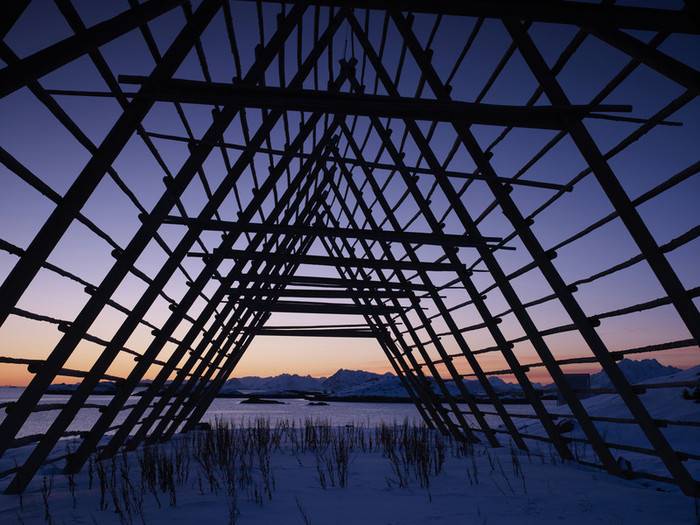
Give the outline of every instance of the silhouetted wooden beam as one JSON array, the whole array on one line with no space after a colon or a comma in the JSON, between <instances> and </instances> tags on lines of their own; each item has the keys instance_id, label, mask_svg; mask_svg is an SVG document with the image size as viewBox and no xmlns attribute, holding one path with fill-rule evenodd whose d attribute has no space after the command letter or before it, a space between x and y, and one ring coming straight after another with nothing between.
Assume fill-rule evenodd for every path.
<instances>
[{"instance_id":1,"label":"silhouetted wooden beam","mask_svg":"<svg viewBox=\"0 0 700 525\"><path fill-rule=\"evenodd\" d=\"M168 216L163 223L196 226L206 230L248 232L278 234L326 236L372 240L380 240L390 242L406 242L433 245L472 247L483 244L464 235L447 234L435 235L430 233L381 231L358 229L288 225L274 224L242 223L233 221L213 220L202 220L172 216ZM484 241L498 243L503 239L499 237L483 237ZM515 249L506 247L503 249Z\"/></svg>"},{"instance_id":2,"label":"silhouetted wooden beam","mask_svg":"<svg viewBox=\"0 0 700 525\"><path fill-rule=\"evenodd\" d=\"M343 258L327 256L291 254L264 253L258 252L249 253L244 250L230 250L220 251L216 248L213 253L225 259L238 259L261 260L273 263L284 263L305 264L335 267L339 265L345 266L395 270L426 271L455 271L455 267L451 264L434 262L416 263L404 261L371 260L351 257ZM188 252L189 257L199 257L206 261L212 256L202 252Z\"/></svg>"},{"instance_id":3,"label":"silhouetted wooden beam","mask_svg":"<svg viewBox=\"0 0 700 525\"><path fill-rule=\"evenodd\" d=\"M132 30L136 29L140 26L183 3L185 0L150 0L109 19L99 23L81 32L56 43L32 54L15 64L6 67L0 70L0 97L6 96L25 85L28 81L35 80Z\"/></svg>"},{"instance_id":4,"label":"silhouetted wooden beam","mask_svg":"<svg viewBox=\"0 0 700 525\"><path fill-rule=\"evenodd\" d=\"M322 314L344 314L367 315L381 315L397 313L404 310L404 308L388 306L360 306L353 304L327 303L321 302L308 302L278 301L274 303L255 301L244 301L243 304L247 307L258 311L277 312L305 313Z\"/></svg>"},{"instance_id":5,"label":"silhouetted wooden beam","mask_svg":"<svg viewBox=\"0 0 700 525\"><path fill-rule=\"evenodd\" d=\"M374 332L367 330L339 329L309 329L287 330L278 330L270 328L261 328L250 331L257 336L271 336L294 337L328 337L351 338L376 338L377 336Z\"/></svg>"},{"instance_id":6,"label":"silhouetted wooden beam","mask_svg":"<svg viewBox=\"0 0 700 525\"><path fill-rule=\"evenodd\" d=\"M366 297L397 298L409 298L415 295L406 291L388 290L353 290L309 289L284 289L242 288L233 288L227 293L232 296L256 296L279 297L340 298L362 298Z\"/></svg>"},{"instance_id":7,"label":"silhouetted wooden beam","mask_svg":"<svg viewBox=\"0 0 700 525\"><path fill-rule=\"evenodd\" d=\"M445 170L437 173L427 167L404 166L406 171L420 175L429 175L433 176L442 175L455 178L478 180L487 180L487 176L479 173ZM548 182L508 177L498 176L497 180L509 184L569 192L573 190L570 186ZM387 163L373 162L346 157L340 157L344 163L350 165L363 165L374 169L395 170L397 166ZM195 144L201 143L202 140L172 134L153 132L146 132L147 136L160 139ZM59 90L47 90L50 94L89 95L95 95L95 92ZM243 152L246 146L227 142L214 143L214 145ZM260 147L258 151L265 154L282 155L287 154L286 150L264 147ZM309 158L311 154L302 152L292 152L291 156L299 158ZM335 162L337 157L323 155L316 158L322 161L331 161ZM672 125L676 123L660 120L659 124ZM104 93L104 95L112 97L112 93Z\"/></svg>"},{"instance_id":8,"label":"silhouetted wooden beam","mask_svg":"<svg viewBox=\"0 0 700 525\"><path fill-rule=\"evenodd\" d=\"M144 84L149 77L120 75L118 80L124 84L134 84L142 86L137 96L162 101L196 104L216 105L239 104L246 107L310 112L319 111L334 114L397 118L416 120L459 122L475 124L561 130L565 125L562 117L581 118L593 112L631 112L631 106L625 105L512 106L453 101L447 102L430 99L347 93L330 93L326 91L307 90L178 79L167 80L151 88Z\"/></svg>"},{"instance_id":9,"label":"silhouetted wooden beam","mask_svg":"<svg viewBox=\"0 0 700 525\"><path fill-rule=\"evenodd\" d=\"M36 374L44 364L44 361L39 359L30 359L6 357L2 356L0 359L0 363L5 364L11 364L26 365L29 373ZM55 375L69 377L85 378L89 372L74 369L60 368ZM107 374L102 374L100 377L105 380L117 382L122 382L124 378Z\"/></svg>"},{"instance_id":10,"label":"silhouetted wooden beam","mask_svg":"<svg viewBox=\"0 0 700 525\"><path fill-rule=\"evenodd\" d=\"M321 329L357 328L360 329L371 329L366 323L345 323L343 324L334 324L312 325L275 325L265 326L265 328L278 330ZM390 325L378 323L373 325L373 327L386 328L390 328ZM400 321L394 324L402 324Z\"/></svg>"},{"instance_id":11,"label":"silhouetted wooden beam","mask_svg":"<svg viewBox=\"0 0 700 525\"><path fill-rule=\"evenodd\" d=\"M0 40L4 39L6 35L16 22L30 3L29 0L15 0L14 2L8 1L3 7L4 10L3 15L0 19Z\"/></svg>"},{"instance_id":12,"label":"silhouetted wooden beam","mask_svg":"<svg viewBox=\"0 0 700 525\"><path fill-rule=\"evenodd\" d=\"M255 282L271 284L302 285L307 286L373 289L381 288L410 290L423 292L431 290L424 285L414 284L407 285L397 282L390 282L326 277L304 276L296 275L288 277L274 276L265 276L246 274L242 274L237 280L240 282Z\"/></svg>"},{"instance_id":13,"label":"silhouetted wooden beam","mask_svg":"<svg viewBox=\"0 0 700 525\"><path fill-rule=\"evenodd\" d=\"M700 29L691 16L684 11L676 10L565 1L554 2L543 0L532 0L525 2L521 0L473 0L465 1L443 0L403 0L399 2L395 0L306 0L311 5L381 10L395 8L410 12L477 17L496 18L510 17L531 21L596 27L600 26L653 31L663 31L696 34L700 34ZM268 3L284 4L286 0L262 0ZM251 2L257 0L238 0Z\"/></svg>"},{"instance_id":14,"label":"silhouetted wooden beam","mask_svg":"<svg viewBox=\"0 0 700 525\"><path fill-rule=\"evenodd\" d=\"M639 60L647 66L655 70L670 79L697 93L700 89L700 71L664 53L642 41L622 31L612 28L595 28L590 31L597 37L616 48Z\"/></svg>"}]
</instances>

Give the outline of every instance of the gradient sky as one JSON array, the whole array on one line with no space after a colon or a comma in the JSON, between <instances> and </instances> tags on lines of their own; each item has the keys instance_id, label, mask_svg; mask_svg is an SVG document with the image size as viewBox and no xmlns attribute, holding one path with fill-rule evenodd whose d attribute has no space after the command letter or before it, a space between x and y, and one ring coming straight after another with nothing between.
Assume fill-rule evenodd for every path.
<instances>
[{"instance_id":1,"label":"gradient sky","mask_svg":"<svg viewBox=\"0 0 700 525\"><path fill-rule=\"evenodd\" d=\"M0 145L59 194L64 194L87 161L90 155L26 88L0 100ZM237 367L235 376L289 373L328 375L342 367L384 372L391 368L375 340L258 337ZM611 160L610 164L632 199L698 161L700 103L696 99L669 118L683 125L658 127ZM561 250L554 262L567 283L586 277L639 253L621 222L617 220ZM538 217L532 228L546 249L613 210L594 178L588 177ZM52 203L0 164L0 220L3 240L26 248L53 208ZM644 262L580 288L575 295L588 316L664 296L663 291L649 267ZM604 321L597 330L611 351L687 338L689 333L672 307L666 306ZM626 56L589 36L558 78L573 103L586 104L627 62ZM700 183L696 175L638 209L659 244L663 244L697 226ZM487 20L452 81L454 99L475 101L511 41L499 21ZM48 260L96 285L114 262L107 244L75 221ZM51 0L34 0L4 41L21 58L73 33ZM71 320L89 298L77 284L43 269L17 305L24 310ZM633 105L630 117L650 117L684 91L680 86L641 66L606 99L604 103ZM138 227L137 210L106 176L82 211L124 247ZM151 209L163 191L163 171L138 136L132 138L113 166L146 209ZM53 325L13 316L0 328L0 355L38 359L46 357L61 335ZM56 96L57 102L95 144L99 145L122 111L110 98ZM512 176L555 134L550 130L515 130L495 148L492 163L499 175ZM148 75L154 63L141 36L136 30L100 48L114 74ZM497 104L525 104L536 84L523 59L516 53L482 101ZM526 179L566 183L586 166L571 140L566 137L526 173ZM445 18L431 46L435 51L433 65L445 80L476 21L469 18ZM236 73L221 12L201 37L212 80L227 83ZM106 91L106 86L88 57L83 57L40 79L43 88ZM254 47L260 40L254 3L231 2L243 72L252 64ZM550 66L575 33L571 26L535 23L529 32ZM686 288L695 288L700 281L700 243L696 239L667 256ZM602 151L607 152L639 124L586 119L586 125ZM143 123L147 131L185 136L185 130L172 104L157 102ZM675 34L659 46L663 52L700 69L699 39ZM128 1L73 2L87 27L127 9ZM185 15L176 9L149 24L162 54L182 26ZM578 334L569 333L546 338L557 358L591 355ZM570 322L560 305L550 302L528 309L540 330ZM512 283L524 302L546 295L548 288L539 272L529 272ZM354 317L274 314L268 325L360 322ZM552 191L515 186L512 196L524 215L531 212L552 195ZM185 143L154 139L170 171L175 174L188 155ZM462 198L473 217L479 216L493 198L485 184L475 182ZM109 340L125 316L107 307L90 329L90 333ZM113 299L128 307L133 306L146 286L131 274L119 287ZM211 122L210 106L184 105L194 136L200 138ZM685 367L700 363L697 346L651 356L665 363ZM345 23L334 38L334 66L337 74L337 59L360 51ZM513 240L514 251L496 252L507 274L531 260L521 242ZM390 23L383 63L393 75L400 60L400 41L395 27ZM163 263L166 254L153 242L136 265L152 277ZM409 55L402 71L399 88L403 96L415 96L419 70ZM182 199L189 215L198 214L207 199L196 177ZM430 142L440 160L444 159L455 137L452 128L442 123ZM65 366L84 369L93 362L100 347L84 341ZM483 235L506 236L512 229L498 210L480 224ZM0 384L25 384L31 377L22 366L0 364ZM203 166L210 184L217 187L226 170L220 153L215 150ZM175 76L179 78L204 79L193 52ZM500 133L502 127L473 125L472 130L484 148ZM161 325L170 313L164 300L158 300L145 316L152 324ZM422 43L428 39L436 17L417 15L414 28ZM141 352L153 337L143 325L130 338L127 346ZM286 46L287 80L296 72L296 32ZM474 171L474 162L462 149L448 166L450 170ZM264 40L273 33L279 6L264 6ZM310 8L304 17L303 56L312 48L313 13ZM492 340L484 330L477 330L466 335L472 349L488 346ZM162 226L159 233L173 248L185 230L178 226ZM370 17L370 37L378 48L384 18L375 12ZM244 204L250 199L253 176L248 169L237 185ZM480 322L469 306L453 314L459 327ZM187 289L179 272L164 289L177 300ZM124 376L134 364L128 355L120 355L109 372ZM523 333L511 314L499 325L508 339ZM17 258L0 250L0 279L5 279ZM394 204L405 188L396 175L384 194ZM516 353L525 363L538 360L528 342L516 345ZM244 143L238 118L225 133L226 142ZM487 304L494 314L508 308L499 293L489 293ZM502 368L503 359L489 353L480 361L486 370ZM286 139L281 121L270 136L273 147L282 148ZM222 218L234 220L238 207L232 195L221 210ZM254 160L258 177L268 174L269 157L260 153ZM402 224L414 214L415 204L407 201L396 214ZM416 165L419 150L408 140L405 149L407 165ZM444 291L448 306L465 301L464 291ZM304 265L299 275L335 275L327 269ZM464 233L453 213L446 220L446 233ZM430 206L440 216L447 200L437 191ZM480 290L493 283L488 274L476 273L473 280ZM365 158L372 159L380 144L375 134L369 139ZM327 53L317 73L321 87L328 81ZM280 85L276 61L265 78L269 85ZM188 258L184 266L195 276L203 266L200 260ZM254 131L261 120L260 110L248 110L249 124ZM210 249L216 246L221 236L212 232L201 237ZM437 258L438 250L425 248L418 251L427 261ZM474 260L476 251L462 248L459 256L467 263ZM368 65L365 80L369 90L374 86L374 73ZM421 176L419 185L426 194L433 177ZM530 374L534 380L547 381L547 375L537 368ZM395 141L400 138L404 127L392 120ZM289 114L290 129L298 129L299 114ZM412 231L428 231L424 220L412 224ZM321 32L328 22L328 9L321 10ZM444 345L453 353L458 347L449 336ZM382 183L390 173L377 169L376 178ZM434 320L437 332L446 330L443 320ZM368 119L358 119L358 130L366 130ZM310 253L323 254L321 245L315 242ZM683 2L656 2L672 9ZM648 41L651 33L633 32L635 36ZM180 338L188 325L183 323L174 334ZM361 182L361 171L353 169L354 180ZM436 283L453 278L435 274ZM428 302L428 315L437 310ZM304 87L314 88L310 77Z\"/></svg>"}]
</instances>

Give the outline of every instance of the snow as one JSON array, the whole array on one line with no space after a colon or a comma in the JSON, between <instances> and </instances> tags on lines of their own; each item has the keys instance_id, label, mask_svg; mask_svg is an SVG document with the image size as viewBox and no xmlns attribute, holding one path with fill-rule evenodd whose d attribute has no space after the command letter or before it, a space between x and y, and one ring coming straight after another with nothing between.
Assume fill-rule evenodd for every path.
<instances>
[{"instance_id":1,"label":"snow","mask_svg":"<svg viewBox=\"0 0 700 525\"><path fill-rule=\"evenodd\" d=\"M321 486L318 458L327 452L302 451L285 439L270 455L271 499L265 494L262 471L257 464L252 470L253 481L247 489L236 489L237 524L393 524L412 525L431 523L497 524L568 524L613 523L641 525L694 523L698 519L693 501L675 488L615 478L600 471L574 464L562 464L545 448L527 455L505 446L498 449L474 448L473 453L464 455L456 445L447 443L445 463L440 473L431 477L429 487L422 487L414 476L408 476L408 486L402 488L387 456L377 449L363 451L357 448L350 452L347 487ZM107 492L106 509L100 510L99 478L95 475L90 489L87 469L75 477L75 509L69 486L69 479L53 467L44 468L47 484L53 484L48 500L51 523L99 523L104 525L122 523L216 524L229 522L230 499L223 483L214 493L210 490L200 464L193 460L186 465L190 477L175 487L175 506L170 506L168 492L156 491L161 508L151 492L143 493L142 518L135 509L131 515L114 513L113 495ZM0 495L0 523L45 523L41 489L43 478L38 477L21 500L16 496ZM137 457L143 454L142 450L126 455L131 483L140 484ZM189 435L156 447L166 455L181 446ZM115 463L119 473L124 459L120 456ZM111 473L111 462L107 461L104 467Z\"/></svg>"},{"instance_id":2,"label":"snow","mask_svg":"<svg viewBox=\"0 0 700 525\"><path fill-rule=\"evenodd\" d=\"M652 417L674 421L686 421L700 423L700 405L691 400L683 399L683 388L649 389L639 397ZM611 443L622 444L651 448L648 441L637 425L602 422L593 422L605 440ZM589 415L620 418L632 418L631 414L620 397L615 394L603 394L581 400ZM700 454L700 427L694 427L670 425L660 429L673 448L677 451ZM631 462L633 469L668 476L668 472L660 460L652 456L613 450L615 456L621 456ZM638 383L645 384L696 381L700 380L700 365L687 370L678 371L669 375L647 379ZM517 426L528 434L546 435L538 421ZM696 479L700 479L700 461L688 460L683 463ZM579 438L585 437L577 422L574 431L568 435ZM571 414L566 405L550 410L553 412Z\"/></svg>"},{"instance_id":3,"label":"snow","mask_svg":"<svg viewBox=\"0 0 700 525\"><path fill-rule=\"evenodd\" d=\"M635 384L651 379L670 375L681 371L680 369L670 366L661 365L656 359L644 359L640 360L624 359L617 364L630 383ZM602 371L591 375L591 388L609 388L611 384L605 372Z\"/></svg>"},{"instance_id":4,"label":"snow","mask_svg":"<svg viewBox=\"0 0 700 525\"><path fill-rule=\"evenodd\" d=\"M700 523L697 501L686 497L673 485L640 480L624 480L576 463L562 463L547 445L529 442L531 454L515 451L503 437L502 447L494 449L475 445L473 454L463 455L449 440L443 469L431 478L429 490L412 475L407 487L399 487L396 472L386 454L377 449L350 451L347 487L332 486L322 487L319 476L319 451L300 450L287 439L269 454L272 483L271 498L263 495L260 464L253 469L258 488L242 490L237 497L237 524L402 524L447 523L502 524L597 523L662 524ZM167 493L159 493L160 509L153 493L143 496L143 517L118 515L107 497L107 508L101 510L98 483L94 478L90 489L87 468L76 476L75 509L68 478L61 473L60 464L46 465L23 497L0 495L0 523L45 523L41 488L44 479L53 484L49 502L52 523L198 523L204 520L214 523L228 523L231 500L221 486L217 491L202 489L198 480L207 474L193 458L187 464L189 478L176 487L176 506L169 506ZM682 397L682 388L649 389L639 397L653 417L667 420L700 422L700 405ZM342 370L330 378L340 393L395 396L403 389L394 375ZM623 370L632 381L644 384L699 380L700 366L662 376L655 374L669 371L657 363L622 361ZM594 423L607 442L650 447L637 425L598 422ZM670 426L660 429L676 450L700 455L700 427ZM590 415L625 418L631 417L618 395L597 395L581 401ZM336 432L366 425L378 425L381 420L357 411L362 407L379 410L386 421L389 408L381 404L337 404L356 419L333 420L335 425L354 424L335 428ZM634 470L669 476L663 464L655 457L612 449L614 454L630 462ZM249 419L237 423L248 426L256 414L265 413L281 426L291 406L235 408L237 413L245 409ZM312 417L333 418L335 406L307 408L302 400L288 401ZM2 459L0 470L10 468L32 451L29 446L9 451ZM199 433L176 437L173 441L156 447L167 455ZM140 479L138 461L143 449L125 455L136 483ZM524 433L545 435L538 422L515 419ZM213 410L210 418L223 415L232 420L231 400L219 399L221 411ZM700 479L700 461L683 462L695 478ZM548 402L549 411L567 415L567 407ZM511 405L509 411L532 411L527 405ZM585 460L595 460L589 447L580 452ZM584 437L577 423L570 436ZM70 440L64 440L60 453L70 446ZM0 480L1 491L10 478Z\"/></svg>"},{"instance_id":5,"label":"snow","mask_svg":"<svg viewBox=\"0 0 700 525\"><path fill-rule=\"evenodd\" d=\"M340 396L370 396L397 397L408 398L408 395L399 378L393 375L388 374L383 377L377 378L373 380L346 387L335 393Z\"/></svg>"},{"instance_id":6,"label":"snow","mask_svg":"<svg viewBox=\"0 0 700 525\"><path fill-rule=\"evenodd\" d=\"M396 377L392 373L380 374L358 370L349 370L341 369L324 381L324 389L333 392L337 394L341 394L360 385L373 385L384 379Z\"/></svg>"}]
</instances>

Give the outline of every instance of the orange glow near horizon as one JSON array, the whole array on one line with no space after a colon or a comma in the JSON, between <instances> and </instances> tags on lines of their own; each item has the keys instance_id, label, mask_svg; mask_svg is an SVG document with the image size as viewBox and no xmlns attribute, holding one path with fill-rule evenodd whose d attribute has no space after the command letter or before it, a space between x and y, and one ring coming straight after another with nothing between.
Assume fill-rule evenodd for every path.
<instances>
[{"instance_id":1,"label":"orange glow near horizon","mask_svg":"<svg viewBox=\"0 0 700 525\"><path fill-rule=\"evenodd\" d=\"M284 373L328 377L341 368L364 370L377 373L394 372L378 343L374 339L294 337L268 337L260 336L255 338L236 368L231 377L256 376L272 376ZM12 315L0 329L0 338L3 342L3 355L8 357L43 360L63 335L53 326ZM658 316L655 323L636 325L634 330L618 329L602 326L599 333L612 350L644 345L658 338L657 330L680 333L680 328ZM663 364L686 369L700 364L696 347L677 350L635 355L633 359L656 358ZM557 359L591 354L582 351L585 345L573 336L565 334L548 338L548 343ZM104 347L83 341L63 367L88 371ZM267 326L354 322L347 316L323 316L323 320L290 314L277 313L268 321ZM25 365L0 364L0 385L26 386L32 378ZM90 329L90 333L108 340L122 319L113 311L96 321ZM133 366L132 356L121 353L107 372L113 376L126 377ZM499 352L478 355L483 370L502 370L508 368ZM130 348L141 353L147 348L153 337L150 331L142 329L134 334L126 344ZM517 344L514 351L522 364L535 363L541 361L529 344L523 343L521 348ZM531 381L545 384L553 382L544 367L534 367L527 373ZM601 368L594 364L564 366L564 372L596 373ZM478 335L469 336L470 348L475 349L493 345L490 340ZM77 305L69 305L55 298L40 307L58 310ZM442 339L448 353L457 354L460 348L448 337ZM457 358L454 363L460 373L470 373L465 360ZM75 377L59 376L54 383L75 383L81 381ZM143 378L153 379L159 368L153 366ZM516 382L515 376L502 376L505 381ZM440 358L433 348L429 352L433 358ZM504 330L512 329L507 322L502 324ZM160 359L167 359L168 353L161 353ZM40 310L39 305L32 305L31 309ZM439 368L441 374L447 376L447 371Z\"/></svg>"},{"instance_id":2,"label":"orange glow near horizon","mask_svg":"<svg viewBox=\"0 0 700 525\"><path fill-rule=\"evenodd\" d=\"M273 376L285 373L318 377L328 377L340 369L362 370L382 374L388 372L394 373L393 369L376 341L369 339L361 339L286 337L261 337L255 339L237 366L231 377L258 376ZM697 351L694 347L672 352L672 357L665 352L633 356L633 359L655 358L663 365L688 368L698 365ZM0 386L26 386L33 376L24 365L0 364ZM532 368L528 375L531 382L552 383L551 378L543 367ZM564 371L574 373L597 373L601 367L586 364L567 367ZM124 377L131 369L123 364L110 369L110 373ZM481 360L482 367L487 370L499 367L495 358ZM79 379L60 375L54 383L79 383ZM25 344L19 344L14 355L26 357L29 353ZM77 361L72 363L72 367L85 370L89 367L90 362L81 363ZM502 376L505 381L515 382L515 378L511 376ZM155 372L146 374L145 379L153 379ZM536 362L535 358L521 359L525 362ZM21 337L16 339L16 343L26 343ZM31 358L40 358L33 354Z\"/></svg>"}]
</instances>

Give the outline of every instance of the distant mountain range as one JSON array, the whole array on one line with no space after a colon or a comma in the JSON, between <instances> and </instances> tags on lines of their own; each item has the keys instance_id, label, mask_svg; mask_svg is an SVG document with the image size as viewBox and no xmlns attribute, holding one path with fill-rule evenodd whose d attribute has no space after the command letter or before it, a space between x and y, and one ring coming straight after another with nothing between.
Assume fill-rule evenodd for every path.
<instances>
[{"instance_id":1,"label":"distant mountain range","mask_svg":"<svg viewBox=\"0 0 700 525\"><path fill-rule=\"evenodd\" d=\"M294 390L309 392L322 392L340 397L361 396L406 397L408 396L399 378L392 373L378 374L361 370L346 370L342 368L330 377L316 377L285 374L271 377L246 377L231 379L222 387L222 393L240 392L277 393ZM617 364L629 381L635 383L679 372L678 368L663 365L655 359L644 359L640 360L624 359ZM518 394L521 390L517 383L508 383L499 377L493 376L488 379L496 392L503 393ZM611 385L604 371L591 375L591 388L606 388ZM481 395L486 394L478 380L465 380L465 385L472 394ZM445 385L452 395L460 395L454 381L445 381ZM534 382L533 387L542 390L554 390L553 385L542 385ZM434 391L439 392L436 384L431 381Z\"/></svg>"},{"instance_id":2,"label":"distant mountain range","mask_svg":"<svg viewBox=\"0 0 700 525\"><path fill-rule=\"evenodd\" d=\"M302 376L294 374L284 374L269 377L249 376L238 378L233 378L227 381L222 389L222 393L229 393L234 391L253 392L269 392L276 393L292 391L327 393L336 394L357 388L370 387L380 382L394 380L398 383L399 379L391 373L380 374L359 370L350 370L340 369L329 377L322 377ZM403 396L406 393L399 384Z\"/></svg>"},{"instance_id":3,"label":"distant mountain range","mask_svg":"<svg viewBox=\"0 0 700 525\"><path fill-rule=\"evenodd\" d=\"M651 379L672 374L681 370L672 366L665 366L661 364L655 359L646 359L640 360L624 359L617 364L630 383L634 384ZM611 384L607 374L603 371L591 375L591 388L609 388Z\"/></svg>"},{"instance_id":4,"label":"distant mountain range","mask_svg":"<svg viewBox=\"0 0 700 525\"><path fill-rule=\"evenodd\" d=\"M289 391L321 392L340 397L362 396L407 397L407 393L398 377L391 373L380 374L359 370L349 370L341 369L329 377L313 378L315 377L285 374L271 377L251 377L235 378L227 381L221 393L243 392L278 393ZM624 359L617 364L630 382L635 383L679 372L677 368L663 365L654 359L635 360ZM517 394L522 390L517 383L509 383L494 375L488 379L496 393ZM591 375L591 388L610 388L609 378L601 371ZM486 394L478 380L464 380L465 385L472 394L481 395ZM444 381L451 394L456 395L461 394L453 381ZM535 388L543 390L555 390L554 386L534 383ZM431 381L434 391L439 392L436 384Z\"/></svg>"},{"instance_id":5,"label":"distant mountain range","mask_svg":"<svg viewBox=\"0 0 700 525\"><path fill-rule=\"evenodd\" d=\"M309 376L302 376L294 374L285 374L269 377L249 376L231 379L226 382L222 390L227 391L235 390L238 391L272 391L276 392L289 391L318 391L320 392L324 390L323 383L327 380L324 377L320 378Z\"/></svg>"},{"instance_id":6,"label":"distant mountain range","mask_svg":"<svg viewBox=\"0 0 700 525\"><path fill-rule=\"evenodd\" d=\"M294 374L285 374L269 377L248 376L227 380L221 390L221 394L229 396L244 393L254 393L261 396L294 392L322 393L336 397L382 397L405 398L409 396L398 377L391 373L380 374L366 371L341 369L328 377L301 376ZM635 360L624 359L617 364L630 382L635 383L679 372L677 368L663 365L654 359ZM517 395L522 391L517 383L509 383L493 375L489 380L496 393ZM591 388L606 388L611 386L606 374L602 371L591 375ZM479 396L486 394L478 380L464 380L465 386L473 394ZM50 387L51 393L70 393L77 385L58 384ZM98 385L99 393L110 394L115 391L114 383L103 382ZM445 385L452 395L459 396L460 392L453 381L445 381ZM543 385L535 383L534 387L541 390L555 390L554 385ZM441 393L434 381L430 383L436 393Z\"/></svg>"}]
</instances>

